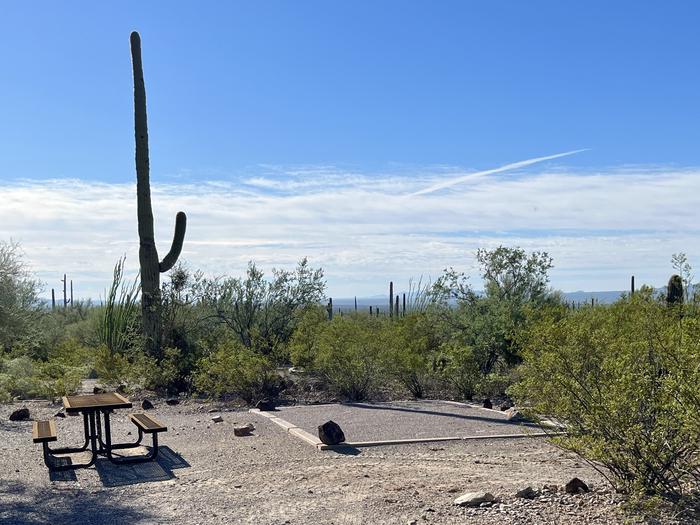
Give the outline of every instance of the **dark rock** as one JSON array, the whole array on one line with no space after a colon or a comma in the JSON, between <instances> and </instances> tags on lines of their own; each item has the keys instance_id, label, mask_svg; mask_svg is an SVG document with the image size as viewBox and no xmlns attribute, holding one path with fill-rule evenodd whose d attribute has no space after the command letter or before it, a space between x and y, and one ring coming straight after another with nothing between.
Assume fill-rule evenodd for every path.
<instances>
[{"instance_id":1,"label":"dark rock","mask_svg":"<svg viewBox=\"0 0 700 525\"><path fill-rule=\"evenodd\" d=\"M122 395L126 394L126 386L122 384L121 384L117 386L116 391L118 393Z\"/></svg>"},{"instance_id":2,"label":"dark rock","mask_svg":"<svg viewBox=\"0 0 700 525\"><path fill-rule=\"evenodd\" d=\"M55 416L53 417L61 418L65 418L66 416L66 415L62 410L53 415Z\"/></svg>"},{"instance_id":3,"label":"dark rock","mask_svg":"<svg viewBox=\"0 0 700 525\"><path fill-rule=\"evenodd\" d=\"M9 421L24 421L29 420L30 416L29 408L23 407L11 413L9 417Z\"/></svg>"},{"instance_id":4,"label":"dark rock","mask_svg":"<svg viewBox=\"0 0 700 525\"><path fill-rule=\"evenodd\" d=\"M345 441L344 433L338 424L330 420L318 427L318 435L322 443L329 445L335 445Z\"/></svg>"},{"instance_id":5,"label":"dark rock","mask_svg":"<svg viewBox=\"0 0 700 525\"><path fill-rule=\"evenodd\" d=\"M515 493L515 497L519 498L528 499L534 499L538 494L539 493L530 486L528 486L520 490Z\"/></svg>"},{"instance_id":6,"label":"dark rock","mask_svg":"<svg viewBox=\"0 0 700 525\"><path fill-rule=\"evenodd\" d=\"M255 428L251 423L241 426L235 426L233 430L234 430L234 435L240 437L247 436L251 435Z\"/></svg>"},{"instance_id":7,"label":"dark rock","mask_svg":"<svg viewBox=\"0 0 700 525\"><path fill-rule=\"evenodd\" d=\"M261 411L274 411L275 409L275 405L272 400L268 399L264 399L260 401L256 404L256 408Z\"/></svg>"},{"instance_id":8,"label":"dark rock","mask_svg":"<svg viewBox=\"0 0 700 525\"><path fill-rule=\"evenodd\" d=\"M220 415L216 415L211 418L215 423L219 423L223 422L223 417ZM195 428L194 426L193 429Z\"/></svg>"},{"instance_id":9,"label":"dark rock","mask_svg":"<svg viewBox=\"0 0 700 525\"><path fill-rule=\"evenodd\" d=\"M170 398L166 399L166 404L171 406L178 405L180 402L181 401L177 398Z\"/></svg>"},{"instance_id":10,"label":"dark rock","mask_svg":"<svg viewBox=\"0 0 700 525\"><path fill-rule=\"evenodd\" d=\"M565 485L565 492L569 494L577 494L586 493L590 492L590 490L586 483L576 477L575 477Z\"/></svg>"},{"instance_id":11,"label":"dark rock","mask_svg":"<svg viewBox=\"0 0 700 525\"><path fill-rule=\"evenodd\" d=\"M141 406L143 410L147 410L155 408L154 407L153 403L148 399L144 399L142 402Z\"/></svg>"},{"instance_id":12,"label":"dark rock","mask_svg":"<svg viewBox=\"0 0 700 525\"><path fill-rule=\"evenodd\" d=\"M102 388L97 386L94 386L93 390L93 394L102 394L106 392L105 389Z\"/></svg>"},{"instance_id":13,"label":"dark rock","mask_svg":"<svg viewBox=\"0 0 700 525\"><path fill-rule=\"evenodd\" d=\"M492 403L490 399L486 398L483 402L483 408L492 409L493 407Z\"/></svg>"},{"instance_id":14,"label":"dark rock","mask_svg":"<svg viewBox=\"0 0 700 525\"><path fill-rule=\"evenodd\" d=\"M501 411L505 411L510 409L514 407L513 403L509 400L507 400L502 403L501 402L500 409Z\"/></svg>"}]
</instances>

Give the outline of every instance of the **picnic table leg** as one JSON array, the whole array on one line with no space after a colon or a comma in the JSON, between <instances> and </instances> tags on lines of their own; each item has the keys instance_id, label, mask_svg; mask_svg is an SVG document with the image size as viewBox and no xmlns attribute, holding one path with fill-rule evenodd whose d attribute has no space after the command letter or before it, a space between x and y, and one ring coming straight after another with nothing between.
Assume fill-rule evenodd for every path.
<instances>
[{"instance_id":1,"label":"picnic table leg","mask_svg":"<svg viewBox=\"0 0 700 525\"><path fill-rule=\"evenodd\" d=\"M112 450L117 449L133 448L139 445L143 437L143 433L141 429L138 429L139 435L138 439L135 444L128 443L112 445L111 440L111 432L109 414L106 413L104 419L105 424L106 454L110 461L117 464L124 463L138 463L152 460L156 458L158 450L158 442L157 433L152 434L153 444L151 451L145 455L130 457L116 457L112 455Z\"/></svg>"},{"instance_id":2,"label":"picnic table leg","mask_svg":"<svg viewBox=\"0 0 700 525\"><path fill-rule=\"evenodd\" d=\"M109 412L104 412L105 434L105 439L109 438L109 450L134 448L140 446L141 442L143 438L143 433L141 429L137 428L138 432L138 437L135 442L125 443L112 443L111 438L111 423L109 417ZM106 452L107 447L107 443L103 443L103 446Z\"/></svg>"},{"instance_id":3,"label":"picnic table leg","mask_svg":"<svg viewBox=\"0 0 700 525\"><path fill-rule=\"evenodd\" d=\"M54 451L51 451L46 442L42 443L43 449L44 461L49 470L56 471L60 471L73 470L81 468L89 468L95 463L98 451L97 447L96 424L94 412L84 414L85 419L86 439L91 445L91 459L86 463L62 465L55 465ZM86 447L76 451L85 451Z\"/></svg>"},{"instance_id":4,"label":"picnic table leg","mask_svg":"<svg viewBox=\"0 0 700 525\"><path fill-rule=\"evenodd\" d=\"M54 455L59 454L65 454L82 452L86 450L90 444L90 437L88 415L87 413L83 413L83 421L85 441L83 445L79 447L66 447L51 449L46 445L49 453Z\"/></svg>"}]
</instances>

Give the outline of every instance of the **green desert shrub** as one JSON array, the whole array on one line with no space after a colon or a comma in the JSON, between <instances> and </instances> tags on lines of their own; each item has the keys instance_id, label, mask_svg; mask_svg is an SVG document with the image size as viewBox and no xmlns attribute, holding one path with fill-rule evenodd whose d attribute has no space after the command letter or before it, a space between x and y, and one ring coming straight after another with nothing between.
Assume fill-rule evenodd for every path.
<instances>
[{"instance_id":1,"label":"green desert shrub","mask_svg":"<svg viewBox=\"0 0 700 525\"><path fill-rule=\"evenodd\" d=\"M440 339L434 328L430 318L422 312L413 312L385 326L386 335L383 339L386 345L383 354L385 361L384 367L394 378L416 398L423 398L436 381L436 363L440 346Z\"/></svg>"},{"instance_id":2,"label":"green desert shrub","mask_svg":"<svg viewBox=\"0 0 700 525\"><path fill-rule=\"evenodd\" d=\"M368 398L374 392L380 381L386 379L387 375L383 367L383 353L386 346L386 336L385 325L386 321L364 315L335 316L332 321L328 322L318 338L316 354L313 367L324 376L331 388L349 400L358 401Z\"/></svg>"},{"instance_id":3,"label":"green desert shrub","mask_svg":"<svg viewBox=\"0 0 700 525\"><path fill-rule=\"evenodd\" d=\"M543 316L533 324L523 349L524 363L519 370L520 381L510 390L520 405L529 405L532 414L554 417L565 425L568 435L557 438L560 444L584 457L600 470L618 490L680 498L691 479L699 480L700 426L697 415L700 408L700 327L697 319L678 315L678 308L668 308L647 290L607 307L584 308L565 315L555 311L550 317Z\"/></svg>"},{"instance_id":4,"label":"green desert shrub","mask_svg":"<svg viewBox=\"0 0 700 525\"><path fill-rule=\"evenodd\" d=\"M317 305L305 308L299 315L299 320L290 341L289 350L291 362L295 366L306 368L312 368L315 360L318 349L318 343L320 335L327 324L328 315L324 307Z\"/></svg>"},{"instance_id":5,"label":"green desert shrub","mask_svg":"<svg viewBox=\"0 0 700 525\"><path fill-rule=\"evenodd\" d=\"M45 397L47 390L38 363L26 356L22 356L3 361L0 365L0 395L6 399L18 398L23 399Z\"/></svg>"},{"instance_id":6,"label":"green desert shrub","mask_svg":"<svg viewBox=\"0 0 700 525\"><path fill-rule=\"evenodd\" d=\"M268 396L276 394L281 385L281 379L269 359L254 350L247 347L237 340L229 340L218 345L214 352L200 360L194 378L194 386L201 393L215 397L223 397L233 395L240 397L249 404Z\"/></svg>"},{"instance_id":7,"label":"green desert shrub","mask_svg":"<svg viewBox=\"0 0 700 525\"><path fill-rule=\"evenodd\" d=\"M100 381L107 385L113 386L130 383L134 377L134 371L132 363L126 355L110 351L106 346L101 346L96 351L96 355L94 364L94 368Z\"/></svg>"},{"instance_id":8,"label":"green desert shrub","mask_svg":"<svg viewBox=\"0 0 700 525\"><path fill-rule=\"evenodd\" d=\"M477 392L477 388L482 378L479 362L472 348L454 341L444 344L441 350L441 357L439 361L439 369L442 376L450 386L455 395L460 399L471 400Z\"/></svg>"}]
</instances>

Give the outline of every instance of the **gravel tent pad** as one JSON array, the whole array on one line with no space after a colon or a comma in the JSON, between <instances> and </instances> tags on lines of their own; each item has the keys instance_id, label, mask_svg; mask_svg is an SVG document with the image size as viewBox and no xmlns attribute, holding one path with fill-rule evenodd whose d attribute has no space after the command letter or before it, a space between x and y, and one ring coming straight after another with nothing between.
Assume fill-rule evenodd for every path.
<instances>
[{"instance_id":1,"label":"gravel tent pad","mask_svg":"<svg viewBox=\"0 0 700 525\"><path fill-rule=\"evenodd\" d=\"M290 429L299 429L316 440L318 426L329 420L335 421L343 430L348 444L378 443L382 441L456 439L529 434L540 434L540 428L534 424L509 421L506 414L496 410L489 410L464 404L444 401L422 400L385 403L353 403L282 407L273 412L258 412L292 433Z\"/></svg>"}]
</instances>

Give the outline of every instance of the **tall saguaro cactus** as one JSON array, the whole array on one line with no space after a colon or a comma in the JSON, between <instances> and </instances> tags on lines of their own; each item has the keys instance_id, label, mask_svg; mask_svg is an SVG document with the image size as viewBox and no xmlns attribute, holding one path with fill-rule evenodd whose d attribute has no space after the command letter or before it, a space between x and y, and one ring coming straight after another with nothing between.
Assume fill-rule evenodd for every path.
<instances>
[{"instance_id":1,"label":"tall saguaro cactus","mask_svg":"<svg viewBox=\"0 0 700 525\"><path fill-rule=\"evenodd\" d=\"M171 248L168 254L159 262L154 236L153 215L151 203L149 173L149 158L146 101L145 85L142 66L140 37L138 32L132 32L130 39L133 71L134 89L135 155L137 182L137 202L138 230L140 242L139 256L142 297L141 298L143 329L147 353L159 358L161 349L161 306L160 273L167 272L176 262L181 252L186 228L186 214L179 211L176 216L175 230Z\"/></svg>"}]
</instances>

